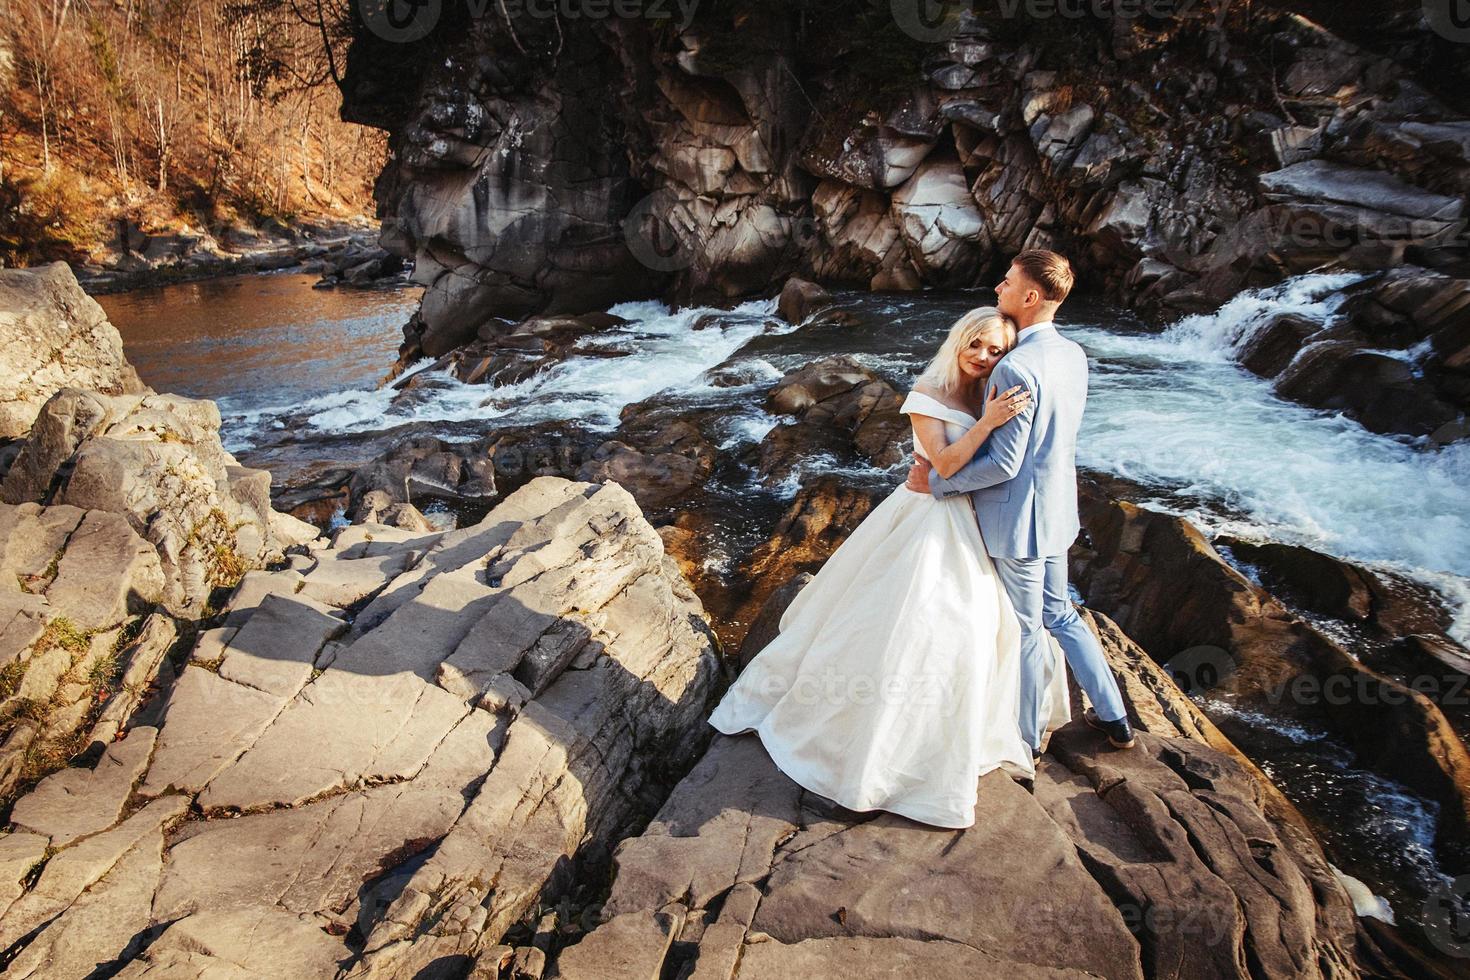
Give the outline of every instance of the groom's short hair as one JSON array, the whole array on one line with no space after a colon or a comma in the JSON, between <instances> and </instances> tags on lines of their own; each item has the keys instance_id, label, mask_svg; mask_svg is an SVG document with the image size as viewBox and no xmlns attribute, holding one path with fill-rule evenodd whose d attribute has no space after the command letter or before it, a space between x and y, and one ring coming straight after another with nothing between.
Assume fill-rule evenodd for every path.
<instances>
[{"instance_id":1,"label":"groom's short hair","mask_svg":"<svg viewBox=\"0 0 1470 980\"><path fill-rule=\"evenodd\" d=\"M1061 303L1069 295L1074 283L1074 276L1068 260L1057 252L1045 249L1029 249L1018 254L1013 261L1031 281L1037 285L1046 301Z\"/></svg>"}]
</instances>

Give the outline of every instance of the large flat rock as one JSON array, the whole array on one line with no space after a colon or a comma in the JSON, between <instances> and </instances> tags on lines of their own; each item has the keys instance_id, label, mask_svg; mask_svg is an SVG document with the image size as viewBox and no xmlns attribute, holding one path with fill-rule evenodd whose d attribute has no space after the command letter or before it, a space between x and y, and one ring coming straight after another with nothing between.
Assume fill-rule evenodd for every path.
<instances>
[{"instance_id":1,"label":"large flat rock","mask_svg":"<svg viewBox=\"0 0 1470 980\"><path fill-rule=\"evenodd\" d=\"M1130 751L1117 751L1078 720L1053 733L1031 794L999 770L980 778L975 825L958 831L935 828L884 812L854 813L802 788L774 766L757 735L719 736L641 834L622 841L614 855L616 873L596 927L553 959L548 976L572 980L595 977L603 964L617 964L626 976L684 976L725 980L795 976L816 980L921 975L939 980L979 976L1143 978L1349 975L1353 972L1356 938L1351 904L1318 846L1273 786L1236 754L1168 677L1108 620L1088 614L1114 667L1121 674L1141 745Z\"/></svg>"},{"instance_id":2,"label":"large flat rock","mask_svg":"<svg viewBox=\"0 0 1470 980\"><path fill-rule=\"evenodd\" d=\"M149 763L157 734L156 728L140 727L132 730L127 739L109 744L92 769L70 768L56 772L40 782L35 789L17 802L11 811L11 822L15 827L46 836L54 847L63 847L77 839L109 828L118 822L135 785Z\"/></svg>"},{"instance_id":3,"label":"large flat rock","mask_svg":"<svg viewBox=\"0 0 1470 980\"><path fill-rule=\"evenodd\" d=\"M247 574L221 625L211 625L170 689L147 709L158 731L139 726L107 748L93 768L68 770L45 781L16 807L17 831L0 842L0 945L14 945L20 976L41 976L48 962L124 976L337 976L344 967L395 976L440 976L496 944L543 899L564 890L583 855L605 853L637 827L698 750L718 669L713 644L697 623L702 609L664 557L660 539L620 487L540 478L508 498L478 526L400 541L343 540L313 549L293 570ZM491 635L520 656L496 671L447 670L445 664ZM573 648L552 640L579 637Z\"/></svg>"}]
</instances>

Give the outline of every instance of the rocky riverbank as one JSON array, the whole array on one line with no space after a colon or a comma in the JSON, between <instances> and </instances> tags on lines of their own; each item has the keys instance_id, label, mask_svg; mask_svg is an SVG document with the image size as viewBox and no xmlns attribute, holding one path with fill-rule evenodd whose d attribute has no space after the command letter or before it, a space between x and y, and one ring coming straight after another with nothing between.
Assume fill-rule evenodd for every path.
<instances>
[{"instance_id":1,"label":"rocky riverbank","mask_svg":"<svg viewBox=\"0 0 1470 980\"><path fill-rule=\"evenodd\" d=\"M689 413L658 397L631 406L611 438L592 434L584 457L554 454L499 479L505 453L568 438L549 426L506 431L472 453L461 443L420 441L343 481L357 521L326 536L271 508L269 475L237 466L220 445L214 405L134 388L112 329L59 266L0 275L30 326L47 316L60 345L95 345L96 357L23 392L40 403L5 452L0 519L8 594L4 755L9 828L0 838L0 957L16 977L232 971L291 976L480 977L863 975L920 968L942 977L991 970L1125 977L1435 975L1453 967L1372 917L1361 884L1334 871L1315 836L1320 831L1178 686L1216 680L1176 662L1179 645L1218 642L1241 658L1235 676L1255 681L1353 671L1386 691L1400 681L1354 661L1227 563L1184 522L1132 508L1123 485L1089 495L1089 540L1073 554L1087 598L1119 619L1089 614L1121 678L1145 747L1125 757L1075 723L1053 739L1033 798L1002 777L982 784L982 819L965 832L933 831L894 817L849 813L803 791L774 768L754 738L716 738L704 719L725 683L759 648L786 602L867 512L877 494L790 466L805 453L888 466L907 452L893 387L849 358L813 361L769 383L761 397L786 420L743 454L760 479L801 483L785 514L748 532L756 544L724 572L706 561L723 534L706 476L730 465L712 413ZM1231 541L1232 557L1269 570L1293 602L1358 617L1401 656L1461 657L1437 608L1364 571L1336 565L1344 594L1308 590L1332 578L1302 565L1327 558ZM1425 697L1326 720L1393 736L1390 752L1451 815L1465 788L1456 723ZM436 531L391 486L459 495L463 527ZM540 331L540 358L595 332L565 325ZM1246 702L1259 686L1212 690Z\"/></svg>"},{"instance_id":2,"label":"rocky riverbank","mask_svg":"<svg viewBox=\"0 0 1470 980\"><path fill-rule=\"evenodd\" d=\"M776 769L754 736L719 737L641 835L623 842L614 854L616 872L600 923L582 941L559 952L552 976L567 978L665 975L731 977L932 975L938 977L990 975L1138 977L1331 976L1392 967L1355 917L1346 894L1304 826L1259 772L1230 755L1234 751L1153 663L1108 620L1092 617L1113 666L1125 678L1130 710L1144 732L1139 752L1109 752L1100 736L1076 722L1053 735L1031 796L1000 772L984 777L975 827L940 833L888 814L855 814L802 790ZM778 618L783 601L764 614ZM491 950L492 963L509 951Z\"/></svg>"},{"instance_id":3,"label":"rocky riverbank","mask_svg":"<svg viewBox=\"0 0 1470 980\"><path fill-rule=\"evenodd\" d=\"M293 269L321 274L323 287L343 286L366 288L402 283L403 261L378 245L378 228L365 218L357 220L281 223L262 229L234 228L207 229L187 225L146 230L132 222L121 222L112 239L87 262L73 267L79 281L90 294L102 294L226 276Z\"/></svg>"},{"instance_id":4,"label":"rocky riverbank","mask_svg":"<svg viewBox=\"0 0 1470 980\"><path fill-rule=\"evenodd\" d=\"M1470 190L1470 117L1454 82L1457 46L1433 29L1417 5L1387 10L1368 28L1343 11L1312 10L1345 26L1355 41L1293 11L1294 4L1187 6L1141 15L1098 4L1075 17L1045 16L1024 5L956 5L936 24L904 17L904 3L884 9L805 4L701 6L690 23L671 30L634 18L561 20L448 10L421 41L398 45L358 25L344 85L346 117L387 130L394 153L377 186L386 246L414 263L425 301L405 331L404 360L439 356L472 338L486 344L528 314L578 314L660 291L678 303L774 294L793 273L833 286L894 290L987 283L1020 248L1049 245L1070 255L1084 282L1157 319L1215 309L1240 292L1310 270L1406 271L1354 308L1351 325L1317 337L1302 327L1277 332L1249 361L1282 372L1300 347L1306 349L1280 390L1309 405L1345 409L1375 430L1460 439L1470 401L1465 362L1466 197Z\"/></svg>"},{"instance_id":5,"label":"rocky riverbank","mask_svg":"<svg viewBox=\"0 0 1470 980\"><path fill-rule=\"evenodd\" d=\"M1115 618L1139 659L1131 673L1159 664L1200 703L1173 695L1198 718L1247 719L1270 728L1307 732L1322 755L1304 764L1309 775L1287 774L1291 793L1307 798L1333 765L1421 797L1433 811L1427 857L1448 876L1464 872L1468 778L1464 740L1470 732L1460 696L1470 653L1450 635L1450 613L1435 595L1412 583L1298 546L1206 534L1188 521L1137 501L1155 496L1142 488L1098 474L1088 486L1084 518L1088 534L1073 552L1075 581L1089 607ZM810 464L875 472L907 458L907 425L896 409L901 396L882 376L849 357L816 358L770 381L742 366L763 347L759 338L738 358L705 372L700 385L731 385L777 420L757 441L730 445L726 404L702 406L672 390L627 406L611 432L562 423L507 424L476 440L405 437L376 464L332 475L325 498L300 497L308 511L327 505L351 514L374 493L406 505L434 498L473 513L482 494L506 494L536 475L617 481L629 489L700 596L722 642L744 664L775 626L773 609L818 568L892 485L816 473ZM508 345L468 357L450 351L437 366L472 378L486 358L508 378L557 349L550 343L516 352ZM1286 765L1238 724L1242 749L1214 728L1183 727L1248 767ZM804 309L780 303L810 331L844 331L846 315L809 290L792 287L811 301ZM776 511L742 511L728 488L750 480L754 489L790 488ZM1310 806L1292 819L1309 834L1333 832L1331 807ZM578 317L528 318L516 331L535 337L543 329L569 330ZM409 376L400 398L442 382L423 372ZM698 933L664 931L645 938L683 944ZM597 330L585 323L574 332L579 344L596 344ZM1392 947L1386 926L1368 927ZM679 914L700 917L702 907L686 906Z\"/></svg>"}]
</instances>

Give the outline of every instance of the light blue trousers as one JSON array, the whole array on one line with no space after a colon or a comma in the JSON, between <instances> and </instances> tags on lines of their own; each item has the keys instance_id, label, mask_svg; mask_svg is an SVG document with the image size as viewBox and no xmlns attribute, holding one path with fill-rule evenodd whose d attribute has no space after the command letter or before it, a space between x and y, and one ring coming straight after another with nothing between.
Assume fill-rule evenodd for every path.
<instances>
[{"instance_id":1,"label":"light blue trousers","mask_svg":"<svg viewBox=\"0 0 1470 980\"><path fill-rule=\"evenodd\" d=\"M1033 748L1040 748L1043 734L1042 697L1050 680L1053 662L1046 640L1047 631L1056 638L1065 655L1066 662L1101 719L1107 721L1122 719L1126 713L1119 687L1097 639L1076 612L1068 592L1067 558L1065 554L1042 558L993 558L994 565L1019 618L1021 631L1020 712L1021 733Z\"/></svg>"}]
</instances>

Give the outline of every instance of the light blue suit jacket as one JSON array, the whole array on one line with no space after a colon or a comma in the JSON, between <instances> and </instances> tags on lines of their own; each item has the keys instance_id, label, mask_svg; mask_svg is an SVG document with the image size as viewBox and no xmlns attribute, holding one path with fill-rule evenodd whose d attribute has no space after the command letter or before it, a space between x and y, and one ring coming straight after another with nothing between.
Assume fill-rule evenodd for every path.
<instances>
[{"instance_id":1,"label":"light blue suit jacket","mask_svg":"<svg viewBox=\"0 0 1470 980\"><path fill-rule=\"evenodd\" d=\"M1053 325L1036 325L998 364L990 377L989 389L1003 391L1020 383L1033 394L1026 410L994 431L971 462L947 479L930 472L931 493L939 498L970 492L988 554L998 558L1043 558L1066 553L1080 532L1075 457L1077 436L1086 402L1088 366L1085 352L1078 344L1061 336Z\"/></svg>"}]
</instances>

